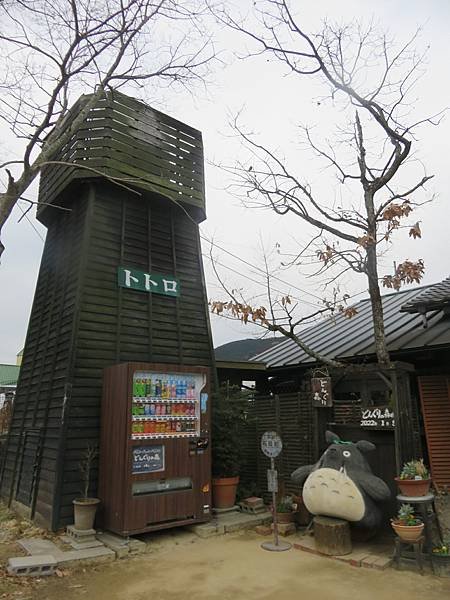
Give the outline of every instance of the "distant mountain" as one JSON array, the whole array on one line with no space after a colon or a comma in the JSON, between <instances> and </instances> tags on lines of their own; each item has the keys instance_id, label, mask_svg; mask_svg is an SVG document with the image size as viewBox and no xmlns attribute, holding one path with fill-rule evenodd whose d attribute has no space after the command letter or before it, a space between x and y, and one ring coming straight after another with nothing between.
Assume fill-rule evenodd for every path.
<instances>
[{"instance_id":1,"label":"distant mountain","mask_svg":"<svg viewBox=\"0 0 450 600\"><path fill-rule=\"evenodd\" d=\"M274 346L284 339L283 337L273 338L255 339L251 338L230 342L220 346L215 349L215 354L216 360L223 361L235 361L240 362L249 360L252 357Z\"/></svg>"}]
</instances>

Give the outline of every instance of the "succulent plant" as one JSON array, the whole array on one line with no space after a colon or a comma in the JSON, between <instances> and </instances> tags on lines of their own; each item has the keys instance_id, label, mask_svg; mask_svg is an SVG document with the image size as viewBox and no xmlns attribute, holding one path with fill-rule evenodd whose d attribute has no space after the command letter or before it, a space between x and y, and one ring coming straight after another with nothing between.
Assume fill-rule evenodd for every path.
<instances>
[{"instance_id":1,"label":"succulent plant","mask_svg":"<svg viewBox=\"0 0 450 600\"><path fill-rule=\"evenodd\" d=\"M409 504L402 504L400 508L397 516L397 520L403 525L408 526L413 526L421 524L422 521L414 515L414 511L413 507Z\"/></svg>"},{"instance_id":2,"label":"succulent plant","mask_svg":"<svg viewBox=\"0 0 450 600\"><path fill-rule=\"evenodd\" d=\"M429 479L429 472L427 468L424 464L423 459L417 460L412 460L404 464L402 470L400 474L400 479L406 480L423 479Z\"/></svg>"}]
</instances>

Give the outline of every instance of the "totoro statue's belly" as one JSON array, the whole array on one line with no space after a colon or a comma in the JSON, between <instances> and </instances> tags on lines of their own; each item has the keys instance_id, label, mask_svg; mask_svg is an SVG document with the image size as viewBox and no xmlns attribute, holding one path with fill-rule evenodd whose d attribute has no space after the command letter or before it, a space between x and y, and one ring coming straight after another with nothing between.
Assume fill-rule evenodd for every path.
<instances>
[{"instance_id":1,"label":"totoro statue's belly","mask_svg":"<svg viewBox=\"0 0 450 600\"><path fill-rule=\"evenodd\" d=\"M312 472L307 478L303 488L303 499L307 509L313 514L341 518L351 522L355 522L359 521L363 518L365 511L365 504L363 496L353 481L344 473L331 468L321 468Z\"/></svg>"}]
</instances>

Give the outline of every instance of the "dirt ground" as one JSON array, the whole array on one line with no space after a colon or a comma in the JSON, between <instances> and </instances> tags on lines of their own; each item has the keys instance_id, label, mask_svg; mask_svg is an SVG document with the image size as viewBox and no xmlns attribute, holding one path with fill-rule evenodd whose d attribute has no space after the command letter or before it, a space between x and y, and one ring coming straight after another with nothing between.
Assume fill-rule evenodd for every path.
<instances>
[{"instance_id":1,"label":"dirt ground","mask_svg":"<svg viewBox=\"0 0 450 600\"><path fill-rule=\"evenodd\" d=\"M252 532L243 532L203 540L181 530L154 537L148 554L109 563L61 573L59 577L54 576L37 581L20 583L2 594L0 584L0 598L27 600L72 600L86 598L97 600L207 600L297 600L302 597L311 600L347 600L353 596L366 600L408 600L418 598L436 600L450 597L450 579L442 579L429 575L422 576L410 571L396 571L392 569L381 571L355 567L293 549L278 554L261 549L261 537Z\"/></svg>"}]
</instances>

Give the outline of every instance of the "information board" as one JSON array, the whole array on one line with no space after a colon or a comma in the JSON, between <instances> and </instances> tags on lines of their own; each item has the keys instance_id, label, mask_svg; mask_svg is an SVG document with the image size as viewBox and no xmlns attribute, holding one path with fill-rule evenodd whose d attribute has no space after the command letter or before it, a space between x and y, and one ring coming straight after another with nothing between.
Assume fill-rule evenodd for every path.
<instances>
[{"instance_id":1,"label":"information board","mask_svg":"<svg viewBox=\"0 0 450 600\"><path fill-rule=\"evenodd\" d=\"M155 446L137 446L132 449L132 473L135 474L152 473L162 471L165 469L165 460L164 445L159 445Z\"/></svg>"}]
</instances>

